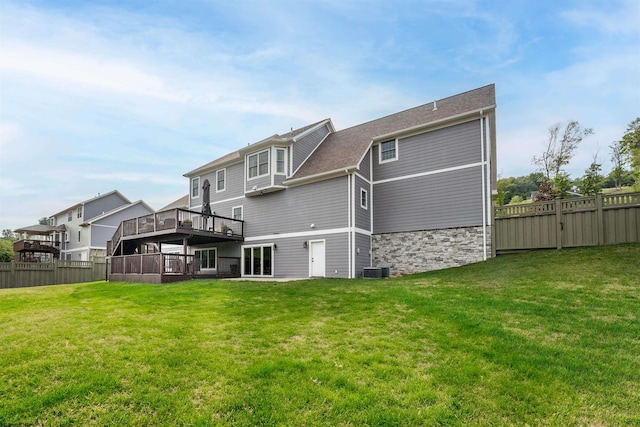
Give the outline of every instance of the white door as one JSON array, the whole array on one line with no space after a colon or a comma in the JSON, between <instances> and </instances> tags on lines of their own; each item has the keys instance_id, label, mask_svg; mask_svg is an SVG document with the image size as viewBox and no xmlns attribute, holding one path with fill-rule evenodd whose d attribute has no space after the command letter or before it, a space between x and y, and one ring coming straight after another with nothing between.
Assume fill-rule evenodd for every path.
<instances>
[{"instance_id":1,"label":"white door","mask_svg":"<svg viewBox=\"0 0 640 427\"><path fill-rule=\"evenodd\" d=\"M310 241L310 275L313 277L325 277L325 241Z\"/></svg>"}]
</instances>

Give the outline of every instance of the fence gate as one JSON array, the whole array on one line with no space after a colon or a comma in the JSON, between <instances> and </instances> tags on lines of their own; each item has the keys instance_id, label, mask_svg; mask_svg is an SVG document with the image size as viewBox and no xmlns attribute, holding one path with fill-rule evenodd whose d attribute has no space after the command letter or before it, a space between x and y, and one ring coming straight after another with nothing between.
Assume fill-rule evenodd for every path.
<instances>
[{"instance_id":1,"label":"fence gate","mask_svg":"<svg viewBox=\"0 0 640 427\"><path fill-rule=\"evenodd\" d=\"M619 195L599 195L594 196L497 207L494 208L493 227L493 248L496 254L522 250L586 246L634 242L640 242L640 193L628 193Z\"/></svg>"}]
</instances>

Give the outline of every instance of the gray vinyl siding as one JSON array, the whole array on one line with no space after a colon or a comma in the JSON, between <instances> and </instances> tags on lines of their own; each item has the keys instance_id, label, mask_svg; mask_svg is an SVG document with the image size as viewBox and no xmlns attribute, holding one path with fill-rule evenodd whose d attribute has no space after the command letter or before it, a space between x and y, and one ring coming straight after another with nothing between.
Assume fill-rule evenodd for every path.
<instances>
[{"instance_id":1,"label":"gray vinyl siding","mask_svg":"<svg viewBox=\"0 0 640 427\"><path fill-rule=\"evenodd\" d=\"M274 175L274 185L279 186L283 185L283 183L286 179L286 176L277 174L278 175Z\"/></svg>"},{"instance_id":2,"label":"gray vinyl siding","mask_svg":"<svg viewBox=\"0 0 640 427\"><path fill-rule=\"evenodd\" d=\"M276 244L277 246L273 253L274 259L274 277L278 278L282 277L305 278L309 277L309 259L310 249L303 246L304 241L315 240L325 240L325 276L347 278L349 273L348 233L344 233L320 235L282 238L248 242L244 243L247 246Z\"/></svg>"},{"instance_id":3,"label":"gray vinyl siding","mask_svg":"<svg viewBox=\"0 0 640 427\"><path fill-rule=\"evenodd\" d=\"M355 227L370 231L371 229L371 194L370 185L364 180L356 176L354 196L355 222ZM365 189L367 191L368 205L367 209L361 208L361 189Z\"/></svg>"},{"instance_id":4,"label":"gray vinyl siding","mask_svg":"<svg viewBox=\"0 0 640 427\"><path fill-rule=\"evenodd\" d=\"M271 186L271 182L272 176L268 174L267 175L251 179L251 180L247 179L245 187L246 192L252 191L254 186L258 189L264 189Z\"/></svg>"},{"instance_id":5,"label":"gray vinyl siding","mask_svg":"<svg viewBox=\"0 0 640 427\"><path fill-rule=\"evenodd\" d=\"M381 180L464 165L481 161L481 155L480 120L468 122L398 140L398 160L380 164L378 151L379 145L374 146L374 163L373 171L374 181Z\"/></svg>"},{"instance_id":6,"label":"gray vinyl siding","mask_svg":"<svg viewBox=\"0 0 640 427\"><path fill-rule=\"evenodd\" d=\"M312 231L310 225L315 224L315 230L348 227L348 188L346 175L336 178L265 194L261 196L255 196L238 199L212 203L211 208L216 214L224 216L231 216L233 206L243 206L243 212L245 223L245 237L268 235L276 233L307 232Z\"/></svg>"},{"instance_id":7,"label":"gray vinyl siding","mask_svg":"<svg viewBox=\"0 0 640 427\"><path fill-rule=\"evenodd\" d=\"M373 230L375 234L393 232L436 229L482 225L482 169L480 165L470 168L401 180L375 184L373 201L374 215Z\"/></svg>"},{"instance_id":8,"label":"gray vinyl siding","mask_svg":"<svg viewBox=\"0 0 640 427\"><path fill-rule=\"evenodd\" d=\"M86 202L83 208L83 221L87 221L95 217L127 204L129 203L123 199L116 193L111 194L92 201ZM79 220L76 217L76 211L74 208L73 219L74 221Z\"/></svg>"},{"instance_id":9,"label":"gray vinyl siding","mask_svg":"<svg viewBox=\"0 0 640 427\"><path fill-rule=\"evenodd\" d=\"M363 158L359 166L358 173L364 177L365 178L370 180L370 174L371 164L370 160L371 154L371 150L369 150Z\"/></svg>"},{"instance_id":10,"label":"gray vinyl siding","mask_svg":"<svg viewBox=\"0 0 640 427\"><path fill-rule=\"evenodd\" d=\"M364 267L371 267L371 258L370 254L371 248L371 238L370 236L358 233L355 233L355 268L355 277L357 278L361 277ZM359 254L357 253L359 248Z\"/></svg>"},{"instance_id":11,"label":"gray vinyl siding","mask_svg":"<svg viewBox=\"0 0 640 427\"><path fill-rule=\"evenodd\" d=\"M322 141L330 131L326 124L302 138L294 142L292 150L293 154L292 163L293 171L297 170L300 166Z\"/></svg>"},{"instance_id":12,"label":"gray vinyl siding","mask_svg":"<svg viewBox=\"0 0 640 427\"><path fill-rule=\"evenodd\" d=\"M106 248L106 242L112 239L114 233L122 221L153 213L142 204L138 203L111 215L102 218L91 225L91 246ZM86 228L87 232L90 228Z\"/></svg>"}]
</instances>

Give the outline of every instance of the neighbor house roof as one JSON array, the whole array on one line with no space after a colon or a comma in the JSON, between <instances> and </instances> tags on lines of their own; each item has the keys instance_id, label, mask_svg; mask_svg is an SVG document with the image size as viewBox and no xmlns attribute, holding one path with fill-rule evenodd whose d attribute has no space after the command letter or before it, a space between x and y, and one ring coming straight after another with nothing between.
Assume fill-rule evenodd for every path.
<instances>
[{"instance_id":1,"label":"neighbor house roof","mask_svg":"<svg viewBox=\"0 0 640 427\"><path fill-rule=\"evenodd\" d=\"M128 204L132 202L117 190L114 190L104 194L99 194L96 196L71 206L51 216L56 216L61 215L71 210L75 209L88 203L108 196L113 194L117 194L120 198Z\"/></svg>"},{"instance_id":2,"label":"neighbor house roof","mask_svg":"<svg viewBox=\"0 0 640 427\"><path fill-rule=\"evenodd\" d=\"M48 235L52 232L57 231L66 231L66 227L63 225L58 226L54 226L39 224L30 226L24 227L14 230L14 232L19 233L26 233L32 235Z\"/></svg>"},{"instance_id":3,"label":"neighbor house roof","mask_svg":"<svg viewBox=\"0 0 640 427\"><path fill-rule=\"evenodd\" d=\"M187 194L165 206L159 209L158 212L180 208L188 209L189 205L189 194Z\"/></svg>"},{"instance_id":4,"label":"neighbor house roof","mask_svg":"<svg viewBox=\"0 0 640 427\"><path fill-rule=\"evenodd\" d=\"M396 136L467 115L485 109L495 108L495 88L492 84L474 90L432 102L349 128L332 133L326 139L287 182L289 183L338 170L344 170L357 167L372 142L379 141L382 137L391 139Z\"/></svg>"},{"instance_id":5,"label":"neighbor house roof","mask_svg":"<svg viewBox=\"0 0 640 427\"><path fill-rule=\"evenodd\" d=\"M86 221L80 225L84 226L89 225L110 216L133 207L137 205L141 205L146 208L150 212L155 212L148 204L141 200L139 200L125 205L123 205L94 217L87 221Z\"/></svg>"}]
</instances>

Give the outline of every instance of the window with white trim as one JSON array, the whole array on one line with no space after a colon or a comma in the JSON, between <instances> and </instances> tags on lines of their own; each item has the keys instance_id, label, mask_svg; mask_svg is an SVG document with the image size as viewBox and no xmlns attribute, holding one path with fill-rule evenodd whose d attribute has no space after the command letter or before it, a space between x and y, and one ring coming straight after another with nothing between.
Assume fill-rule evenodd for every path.
<instances>
[{"instance_id":1,"label":"window with white trim","mask_svg":"<svg viewBox=\"0 0 640 427\"><path fill-rule=\"evenodd\" d=\"M269 152L270 151L266 150L261 152L253 154L248 156L248 178L250 179L269 174Z\"/></svg>"},{"instance_id":2,"label":"window with white trim","mask_svg":"<svg viewBox=\"0 0 640 427\"><path fill-rule=\"evenodd\" d=\"M77 208L77 218L81 218L82 216L82 207L78 207L80 208Z\"/></svg>"},{"instance_id":3,"label":"window with white trim","mask_svg":"<svg viewBox=\"0 0 640 427\"><path fill-rule=\"evenodd\" d=\"M216 172L216 192L220 192L225 190L226 188L226 169L221 169Z\"/></svg>"},{"instance_id":4,"label":"window with white trim","mask_svg":"<svg viewBox=\"0 0 640 427\"><path fill-rule=\"evenodd\" d=\"M192 178L191 185L191 196L192 198L196 198L200 196L200 178L198 177L194 177L196 178Z\"/></svg>"},{"instance_id":5,"label":"window with white trim","mask_svg":"<svg viewBox=\"0 0 640 427\"><path fill-rule=\"evenodd\" d=\"M261 245L259 246L244 246L242 256L243 270L243 276L273 276L273 263L274 245Z\"/></svg>"},{"instance_id":6,"label":"window with white trim","mask_svg":"<svg viewBox=\"0 0 640 427\"><path fill-rule=\"evenodd\" d=\"M67 216L68 222L71 222L73 219L73 211L69 211Z\"/></svg>"},{"instance_id":7,"label":"window with white trim","mask_svg":"<svg viewBox=\"0 0 640 427\"><path fill-rule=\"evenodd\" d=\"M210 248L206 249L198 249L194 251L194 257L197 265L199 265L201 269L216 269L217 252L217 248Z\"/></svg>"},{"instance_id":8,"label":"window with white trim","mask_svg":"<svg viewBox=\"0 0 640 427\"><path fill-rule=\"evenodd\" d=\"M380 144L380 163L388 161L397 160L398 155L397 151L397 140L393 140L384 142Z\"/></svg>"},{"instance_id":9,"label":"window with white trim","mask_svg":"<svg viewBox=\"0 0 640 427\"><path fill-rule=\"evenodd\" d=\"M79 230L77 234L77 238L78 242L81 242L81 231Z\"/></svg>"},{"instance_id":10,"label":"window with white trim","mask_svg":"<svg viewBox=\"0 0 640 427\"><path fill-rule=\"evenodd\" d=\"M276 151L276 173L279 174L285 174L286 172L286 150L283 148L277 148Z\"/></svg>"},{"instance_id":11,"label":"window with white trim","mask_svg":"<svg viewBox=\"0 0 640 427\"><path fill-rule=\"evenodd\" d=\"M236 220L243 220L243 206L232 207L232 218Z\"/></svg>"},{"instance_id":12,"label":"window with white trim","mask_svg":"<svg viewBox=\"0 0 640 427\"><path fill-rule=\"evenodd\" d=\"M364 209L368 209L368 193L366 189L362 188L361 189L360 193L360 197L361 207Z\"/></svg>"}]
</instances>

